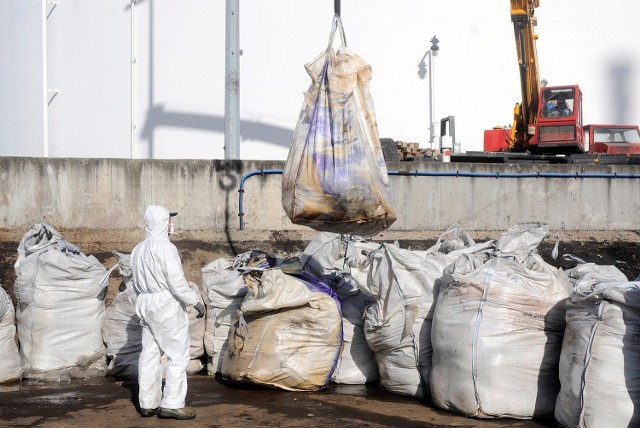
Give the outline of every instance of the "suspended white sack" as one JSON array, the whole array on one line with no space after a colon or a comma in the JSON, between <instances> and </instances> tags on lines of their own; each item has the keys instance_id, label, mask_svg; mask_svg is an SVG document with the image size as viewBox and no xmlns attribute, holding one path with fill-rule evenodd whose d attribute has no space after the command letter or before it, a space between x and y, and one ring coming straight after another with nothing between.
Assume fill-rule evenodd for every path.
<instances>
[{"instance_id":1,"label":"suspended white sack","mask_svg":"<svg viewBox=\"0 0 640 428\"><path fill-rule=\"evenodd\" d=\"M565 427L595 428L600 427L631 427L640 426L640 300L640 282L627 282L625 275L615 267L583 264L567 272L576 283L575 288L567 305L566 327L560 362L560 376L561 388L556 401L555 420Z\"/></svg>"},{"instance_id":2,"label":"suspended white sack","mask_svg":"<svg viewBox=\"0 0 640 428\"><path fill-rule=\"evenodd\" d=\"M107 284L107 269L93 256L86 256L76 247L64 240L59 232L46 223L40 223L33 226L23 237L18 248L18 258L15 265L16 277L14 288L16 300L16 315L21 357L25 378L56 381L78 378L102 377L106 374L106 351L102 336L102 324L105 312L104 301Z\"/></svg>"},{"instance_id":3,"label":"suspended white sack","mask_svg":"<svg viewBox=\"0 0 640 428\"><path fill-rule=\"evenodd\" d=\"M285 166L282 183L282 205L290 220L295 224L305 225L320 231L372 236L389 227L397 218L392 207L386 165L379 139L372 97L368 87L372 76L370 65L347 47L340 16L335 15L328 46L316 59L304 66L313 81L305 97ZM340 31L342 46L335 52L332 46L336 31Z\"/></svg>"},{"instance_id":4,"label":"suspended white sack","mask_svg":"<svg viewBox=\"0 0 640 428\"><path fill-rule=\"evenodd\" d=\"M20 381L23 373L21 362L16 339L15 313L13 304L10 298L2 287L0 287L0 380L0 384L5 383Z\"/></svg>"},{"instance_id":5,"label":"suspended white sack","mask_svg":"<svg viewBox=\"0 0 640 428\"><path fill-rule=\"evenodd\" d=\"M337 361L342 342L341 316L339 302L330 288L315 278L301 271L294 275L286 274L280 269L271 269L264 271L259 281L247 282L248 292L229 332L229 344L222 361L221 375L228 380L290 390L318 390L327 386Z\"/></svg>"},{"instance_id":6,"label":"suspended white sack","mask_svg":"<svg viewBox=\"0 0 640 428\"><path fill-rule=\"evenodd\" d=\"M471 417L486 418L510 417L517 418L548 417L552 415L558 390L558 366L565 323L565 304L570 292L569 282L563 272L549 265L535 252L538 245L548 234L548 226L539 224L515 225L495 243L495 252L463 255L447 268L442 276L434 311L432 328L433 364L431 372L431 390L433 403L439 408Z\"/></svg>"}]
</instances>

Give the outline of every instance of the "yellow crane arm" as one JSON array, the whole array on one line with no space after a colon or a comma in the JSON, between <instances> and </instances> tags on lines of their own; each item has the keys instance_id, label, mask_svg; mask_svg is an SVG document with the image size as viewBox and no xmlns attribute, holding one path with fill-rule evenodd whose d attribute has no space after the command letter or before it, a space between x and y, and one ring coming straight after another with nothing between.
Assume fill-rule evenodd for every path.
<instances>
[{"instance_id":1,"label":"yellow crane arm","mask_svg":"<svg viewBox=\"0 0 640 428\"><path fill-rule=\"evenodd\" d=\"M533 31L536 25L535 10L539 6L540 0L510 0L511 6L511 18L514 28L520 75L522 100L520 104L516 104L514 111L514 123L512 128L510 149L519 150L526 150L530 136L529 125L535 126L537 121L537 110L539 98L540 82L536 46L537 34Z\"/></svg>"}]
</instances>

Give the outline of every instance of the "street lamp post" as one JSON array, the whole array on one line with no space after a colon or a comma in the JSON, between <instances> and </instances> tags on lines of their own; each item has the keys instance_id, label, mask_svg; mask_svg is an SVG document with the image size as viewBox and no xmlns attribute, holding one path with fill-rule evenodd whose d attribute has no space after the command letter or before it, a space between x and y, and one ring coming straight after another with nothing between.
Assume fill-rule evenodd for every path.
<instances>
[{"instance_id":1,"label":"street lamp post","mask_svg":"<svg viewBox=\"0 0 640 428\"><path fill-rule=\"evenodd\" d=\"M240 59L241 51L239 47L239 39L240 35L239 24L239 0L226 0L225 35L225 137L224 154L225 160L235 160L240 159Z\"/></svg>"},{"instance_id":2,"label":"street lamp post","mask_svg":"<svg viewBox=\"0 0 640 428\"><path fill-rule=\"evenodd\" d=\"M429 143L432 150L435 138L435 127L436 123L434 121L435 100L434 87L434 63L433 58L439 53L439 47L438 45L439 41L435 35L430 39L431 45L430 49L425 53L418 65L418 75L420 79L424 79L428 72L429 76ZM424 63L428 55L428 65Z\"/></svg>"},{"instance_id":3,"label":"street lamp post","mask_svg":"<svg viewBox=\"0 0 640 428\"><path fill-rule=\"evenodd\" d=\"M435 35L434 35L430 41L432 44L428 52L429 60L429 117L430 121L429 134L429 143L432 150L435 138L435 133L434 110L435 106L434 83L434 63L433 59L438 53L439 49L438 45L439 41Z\"/></svg>"}]
</instances>

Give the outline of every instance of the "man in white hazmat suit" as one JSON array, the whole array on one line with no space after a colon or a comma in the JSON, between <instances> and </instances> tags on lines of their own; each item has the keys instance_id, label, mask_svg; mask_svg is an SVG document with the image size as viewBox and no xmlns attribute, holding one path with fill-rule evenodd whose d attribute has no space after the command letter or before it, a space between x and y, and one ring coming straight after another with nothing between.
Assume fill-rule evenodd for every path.
<instances>
[{"instance_id":1,"label":"man in white hazmat suit","mask_svg":"<svg viewBox=\"0 0 640 428\"><path fill-rule=\"evenodd\" d=\"M200 319L205 313L205 308L189 285L185 278L177 248L169 241L169 235L173 230L171 218L178 213L170 213L164 206L149 205L145 213L145 239L134 248L131 257L131 265L135 291L137 295L136 310L143 326L142 337L142 347L138 367L139 398L140 414L144 417L157 415L161 418L182 419L195 419L195 411L184 406L187 388L186 370L190 357L189 323L186 306L194 306ZM162 391L163 368L161 362L162 353L167 355L167 363L165 385Z\"/></svg>"}]
</instances>

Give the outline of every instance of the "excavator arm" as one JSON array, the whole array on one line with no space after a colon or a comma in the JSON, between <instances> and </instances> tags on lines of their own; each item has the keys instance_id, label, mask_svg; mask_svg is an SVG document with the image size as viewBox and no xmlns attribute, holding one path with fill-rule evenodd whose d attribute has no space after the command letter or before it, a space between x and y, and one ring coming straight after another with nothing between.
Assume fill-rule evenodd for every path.
<instances>
[{"instance_id":1,"label":"excavator arm","mask_svg":"<svg viewBox=\"0 0 640 428\"><path fill-rule=\"evenodd\" d=\"M534 132L530 129L535 129L537 121L537 111L539 99L540 82L537 55L536 42L537 36L533 30L536 25L535 10L539 6L540 0L510 0L511 6L511 18L514 28L521 84L521 91L522 99L521 103L517 103L514 109L514 121L511 131L511 140L509 150L524 151L529 147L529 140Z\"/></svg>"}]
</instances>

